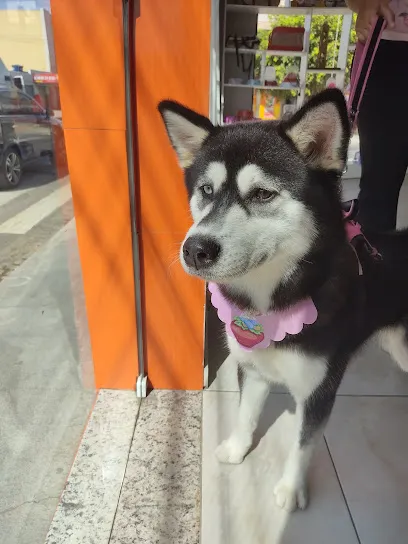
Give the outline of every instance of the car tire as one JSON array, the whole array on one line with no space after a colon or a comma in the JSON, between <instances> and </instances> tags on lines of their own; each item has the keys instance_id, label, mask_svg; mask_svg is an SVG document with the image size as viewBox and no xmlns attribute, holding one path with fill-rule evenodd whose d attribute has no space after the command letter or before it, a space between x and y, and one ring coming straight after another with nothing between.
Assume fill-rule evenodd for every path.
<instances>
[{"instance_id":1,"label":"car tire","mask_svg":"<svg viewBox=\"0 0 408 544\"><path fill-rule=\"evenodd\" d=\"M22 161L20 153L15 147L7 149L3 155L3 160L1 164L0 179L0 189L11 189L18 186L20 184L22 176Z\"/></svg>"}]
</instances>

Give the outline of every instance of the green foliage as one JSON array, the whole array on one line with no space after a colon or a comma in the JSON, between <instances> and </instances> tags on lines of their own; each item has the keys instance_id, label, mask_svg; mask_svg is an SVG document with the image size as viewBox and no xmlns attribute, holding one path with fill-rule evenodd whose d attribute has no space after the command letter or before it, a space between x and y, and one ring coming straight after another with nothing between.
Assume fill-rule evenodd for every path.
<instances>
[{"instance_id":1,"label":"green foliage","mask_svg":"<svg viewBox=\"0 0 408 544\"><path fill-rule=\"evenodd\" d=\"M331 16L317 15L312 17L312 22L309 46L309 68L322 68L316 65L319 53L320 39L323 24L326 20L328 24L328 39L326 63L326 68L336 67L341 34L343 16ZM271 24L271 30L263 29L258 29L258 37L260 40L260 49L267 49L269 37L272 28L276 26L304 26L304 16L288 16L284 15L274 16L269 16ZM271 65L275 67L277 79L279 83L284 79L287 67L295 65L300 69L300 57L293 57L267 56L267 65ZM323 74L307 74L306 95L311 95L316 93L325 88L327 79L331 75ZM350 71L353 54L349 51L345 83L347 85L349 81ZM259 77L260 69L260 57L258 54L255 59L255 77ZM272 91L275 96L285 97L289 96L288 91ZM354 42L356 38L354 23L351 34L351 41ZM271 91L264 91L268 93Z\"/></svg>"}]
</instances>

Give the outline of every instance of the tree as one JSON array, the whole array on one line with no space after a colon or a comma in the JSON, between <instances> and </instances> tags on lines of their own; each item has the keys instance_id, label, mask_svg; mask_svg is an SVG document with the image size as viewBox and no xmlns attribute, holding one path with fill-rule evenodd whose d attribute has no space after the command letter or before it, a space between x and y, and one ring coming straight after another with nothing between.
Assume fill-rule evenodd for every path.
<instances>
[{"instance_id":1,"label":"tree","mask_svg":"<svg viewBox=\"0 0 408 544\"><path fill-rule=\"evenodd\" d=\"M322 66L318 66L319 55L323 25L327 25L328 37L325 67L330 68L336 66L341 34L342 22L343 16L332 15L328 16L320 15L312 17L312 22L309 45L309 68L322 68ZM267 65L271 65L275 67L278 82L281 82L285 76L287 67L295 65L300 69L300 57L267 56ZM306 95L312 95L324 89L326 85L327 74L308 74L306 84ZM304 16L297 15L293 16L280 15L276 16L270 15L271 29L276 26L304 26ZM267 49L269 37L271 31L266 29L258 29L258 36L260 43L260 49ZM349 82L352 59L351 51L348 56L345 82L346 86ZM255 77L259 77L260 67L260 56L256 56L255 63ZM284 97L289 95L288 91L273 91L275 96ZM351 35L351 40L355 41L356 36L353 24Z\"/></svg>"}]
</instances>

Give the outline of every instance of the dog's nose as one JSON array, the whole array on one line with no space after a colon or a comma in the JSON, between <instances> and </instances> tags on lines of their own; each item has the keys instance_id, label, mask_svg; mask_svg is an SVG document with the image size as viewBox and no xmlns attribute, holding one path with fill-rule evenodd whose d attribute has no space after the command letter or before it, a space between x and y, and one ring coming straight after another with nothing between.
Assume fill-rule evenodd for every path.
<instances>
[{"instance_id":1,"label":"dog's nose","mask_svg":"<svg viewBox=\"0 0 408 544\"><path fill-rule=\"evenodd\" d=\"M212 265L218 258L221 249L219 244L214 240L210 238L205 238L201 236L191 236L184 242L183 249L183 256L185 261L188 266L196 268L198 270Z\"/></svg>"}]
</instances>

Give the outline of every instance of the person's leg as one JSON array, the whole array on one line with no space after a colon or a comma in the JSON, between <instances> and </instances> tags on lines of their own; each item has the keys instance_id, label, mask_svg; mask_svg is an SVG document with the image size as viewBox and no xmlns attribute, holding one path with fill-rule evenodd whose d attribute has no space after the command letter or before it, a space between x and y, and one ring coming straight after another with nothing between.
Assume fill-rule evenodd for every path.
<instances>
[{"instance_id":1,"label":"person's leg","mask_svg":"<svg viewBox=\"0 0 408 544\"><path fill-rule=\"evenodd\" d=\"M395 229L399 192L404 179L408 163L408 101L406 97L406 91L408 84L408 72L406 68L408 60L408 42L392 42L383 40L378 49L362 101L358 122L362 168L359 198L359 221L366 233L392 230ZM397 68L390 68L393 63Z\"/></svg>"}]
</instances>

